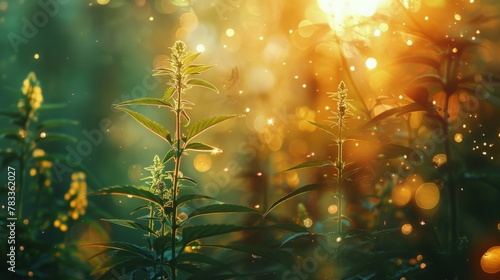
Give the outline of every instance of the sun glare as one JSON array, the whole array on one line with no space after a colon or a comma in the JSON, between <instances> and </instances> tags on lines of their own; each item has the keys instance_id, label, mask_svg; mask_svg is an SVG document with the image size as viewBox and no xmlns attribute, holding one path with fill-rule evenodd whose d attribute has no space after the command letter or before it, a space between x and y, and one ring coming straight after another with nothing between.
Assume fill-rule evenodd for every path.
<instances>
[{"instance_id":1,"label":"sun glare","mask_svg":"<svg viewBox=\"0 0 500 280\"><path fill-rule=\"evenodd\" d=\"M349 16L362 16L367 17L371 16L375 13L377 9L379 4L379 0L318 0L318 4L321 10L327 14L343 18Z\"/></svg>"}]
</instances>

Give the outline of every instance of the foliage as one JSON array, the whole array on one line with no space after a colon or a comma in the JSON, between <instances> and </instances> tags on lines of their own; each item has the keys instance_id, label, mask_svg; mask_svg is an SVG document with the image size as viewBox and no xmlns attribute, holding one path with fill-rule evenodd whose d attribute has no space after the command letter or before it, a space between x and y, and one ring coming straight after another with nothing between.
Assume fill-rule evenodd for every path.
<instances>
[{"instance_id":1,"label":"foliage","mask_svg":"<svg viewBox=\"0 0 500 280\"><path fill-rule=\"evenodd\" d=\"M44 147L49 147L50 142L66 143L77 141L74 137L57 131L59 127L77 125L76 121L68 119L44 119L42 111L60 107L53 104L44 104L41 85L34 73L29 73L23 84L19 101L14 108L0 112L1 117L7 117L12 127L5 127L0 133L0 138L4 140L5 146L0 152L1 158L0 169L9 171L14 179L14 191L7 185L2 186L2 192L8 200L5 214L1 218L2 227L7 228L8 218L16 218L16 243L4 243L8 248L2 246L2 255L10 252L10 245L15 245L16 259L16 277L35 277L39 279L55 278L74 279L83 278L85 274L79 275L74 273L74 270L85 271L90 268L82 263L75 244L66 242L65 237L74 221L84 219L87 206L86 195L87 184L81 167L71 169L72 164L67 162L63 155L46 152ZM56 188L63 183L63 176L68 170L73 170L71 186L64 197ZM2 231L2 239L7 240L8 231ZM4 263L2 269L6 272L8 264Z\"/></svg>"},{"instance_id":2,"label":"foliage","mask_svg":"<svg viewBox=\"0 0 500 280\"><path fill-rule=\"evenodd\" d=\"M188 151L220 153L220 149L201 142L195 142L204 132L224 121L240 117L240 115L229 115L215 116L199 120L192 123L188 111L195 104L185 99L185 95L191 87L200 87L215 92L219 92L210 82L193 77L213 67L194 63L201 53L189 53L184 43L178 40L171 49L170 66L156 69L154 74L170 76L169 87L162 98L142 98L117 104L116 108L125 112L135 119L141 125L162 139L169 148L163 159L155 155L152 165L145 169L151 173L146 179L146 186L113 186L93 193L90 195L122 195L139 199L147 203L131 212L147 211L147 215L131 219L106 219L111 223L144 232L146 247L132 243L115 241L87 245L105 249L102 253L109 256L109 260L96 269L92 274L102 279L110 279L112 271L120 271L124 269L131 274L144 272L147 279L228 279L242 275L224 261L215 258L213 249L220 249L238 251L244 254L253 254L281 263L290 264L290 256L276 248L262 248L240 244L212 244L204 239L242 231L266 230L264 227L239 226L230 224L200 224L196 221L198 217L207 215L245 213L260 215L258 210L241 205L225 204L212 197L198 194L193 190L197 183L192 179L185 176L181 170L181 161ZM171 133L167 128L143 115L125 107L132 105L154 106L167 109L173 113L175 120L175 132ZM174 164L173 170L165 170L165 164L172 160ZM181 212L181 208L192 209L187 213ZM297 230L296 227L282 227L282 229Z\"/></svg>"}]
</instances>

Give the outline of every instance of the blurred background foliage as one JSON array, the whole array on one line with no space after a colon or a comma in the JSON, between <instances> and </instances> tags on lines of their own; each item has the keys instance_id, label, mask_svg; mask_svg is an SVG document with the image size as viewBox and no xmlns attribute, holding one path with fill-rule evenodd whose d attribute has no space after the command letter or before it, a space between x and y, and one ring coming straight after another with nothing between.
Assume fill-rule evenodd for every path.
<instances>
[{"instance_id":1,"label":"blurred background foliage","mask_svg":"<svg viewBox=\"0 0 500 280\"><path fill-rule=\"evenodd\" d=\"M324 122L336 105L324 92L335 91L340 80L346 81L355 111L349 126L353 131L383 112L415 102L445 104L440 88L430 80L425 81L424 90L411 88L412 79L422 74L435 73L425 59L401 59L408 56L430 57L442 65L444 56L460 53L455 85L470 82L468 95L457 90L449 100L448 113L461 121L448 132L455 163L451 167L456 173L460 217L459 230L463 257L457 265L463 266L466 279L495 279L499 273L485 273L480 261L484 253L493 246L500 245L500 181L498 177L500 136L498 91L500 64L496 51L499 47L498 28L499 4L493 0L476 1L472 0L380 0L375 8L365 3L364 10L343 7L336 9L330 1L275 0L142 0L48 1L0 1L0 79L2 83L1 109L15 107L19 99L20 86L28 73L34 71L41 83L45 103L66 104L64 108L43 112L46 119L65 117L78 120L79 126L65 127L65 132L80 140L72 144L45 143L46 153L57 152L79 162L89 170L87 181L89 191L116 184L137 184L151 158L166 151L162 141L151 137L124 114L113 109L112 104L140 97L162 97L166 81L151 76L152 69L163 66L168 54L167 48L177 40L184 40L192 50L203 51L202 63L218 65L205 77L222 90L220 94L192 94L197 108L193 113L193 119L218 114L222 105L226 114L247 114L244 123L224 125L212 132L210 141L226 148L222 154L196 156L186 161L185 168L205 172L197 181L206 185L210 195L223 197L228 201L265 209L278 198L302 185L328 179L331 173L313 170L274 174L307 159L336 159L336 151L329 138L305 121ZM432 155L425 157L424 163L410 173L398 170L399 161L382 161L376 146L360 141L345 146L345 159L364 163L363 177L348 188L346 215L352 218L352 227L371 230L412 225L414 231L406 240L414 249L416 258L421 239L417 229L422 222L434 228L442 241L447 239L446 210L448 206L442 185L444 170L435 168L446 162L444 146L437 145ZM420 143L431 136L437 124L418 112L394 117L380 118L378 138L417 149ZM275 210L275 219L294 220L317 232L325 231L325 222L333 210L334 198L319 192L295 199ZM421 209L412 195L395 186L414 181L435 183L442 197L432 209ZM116 214L127 214L135 202L127 199L95 198L94 203L104 211ZM69 171L54 192L63 198L71 183ZM480 104L475 107L469 103L478 86L489 89L487 94L480 92ZM70 227L64 240L76 242L82 227ZM91 151L83 157L77 150L82 140L91 143ZM125 239L128 231L106 228L109 234ZM151 110L146 113L154 119L168 121L160 111ZM395 175L394 182L386 181L387 171ZM1 127L11 127L3 118ZM0 143L3 147L9 143L3 138Z\"/></svg>"}]
</instances>

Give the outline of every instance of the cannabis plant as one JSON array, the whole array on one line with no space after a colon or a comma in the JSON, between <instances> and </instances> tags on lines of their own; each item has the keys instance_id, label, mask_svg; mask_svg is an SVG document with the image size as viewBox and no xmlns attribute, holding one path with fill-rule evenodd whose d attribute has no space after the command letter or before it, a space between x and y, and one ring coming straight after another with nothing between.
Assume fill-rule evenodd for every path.
<instances>
[{"instance_id":1,"label":"cannabis plant","mask_svg":"<svg viewBox=\"0 0 500 280\"><path fill-rule=\"evenodd\" d=\"M80 185L86 184L82 167L69 168L64 155L55 152L48 152L51 142L65 143L77 141L74 137L58 131L62 126L77 125L76 121L68 119L46 119L42 111L58 109L64 106L53 104L44 104L41 84L32 71L23 82L18 103L7 110L0 111L0 116L5 117L9 120L0 132L0 138L2 142L0 169L5 170L9 173L9 185L2 186L2 193L7 197L5 213L1 218L2 227L6 228L5 222L15 225L15 242L3 243L9 248L2 247L2 254L12 254L14 247L15 259L14 266L5 263L1 266L5 274L9 269L15 279L32 277L58 279L72 279L76 277L74 272L88 270L77 257L75 244L65 242L65 237L70 226L77 220L82 220L87 206L85 196L78 196L87 190L80 191ZM82 177L80 184L70 189L65 198L58 189L65 188L65 175L70 170ZM1 235L3 240L7 240L8 231L4 231Z\"/></svg>"},{"instance_id":2,"label":"cannabis plant","mask_svg":"<svg viewBox=\"0 0 500 280\"><path fill-rule=\"evenodd\" d=\"M379 147L377 155L380 159L388 160L393 157L401 157L412 150L392 143L380 143L376 138L358 134L359 131L347 133L347 121L354 115L350 111L354 109L348 97L348 90L343 80L338 87L338 92L328 93L331 99L337 102L336 111L332 111L327 124L308 122L312 125L327 133L332 139L336 146L337 159L333 161L329 159L306 161L283 171L285 172L303 168L314 167L325 168L329 170L334 170L333 179L300 187L274 202L264 214L261 221L276 207L299 195L314 191L322 195L330 193L334 195L336 202L333 212L336 216L326 222L335 222L334 229L325 233L299 232L285 239L281 244L282 249L291 247L306 253L302 259L312 258L307 254L313 254L315 259L330 259L324 263L329 269L330 276L334 279L346 279L350 277L365 277L369 266L373 266L375 255L367 251L367 247L374 247L370 243L382 238L386 235L396 232L400 228L386 228L382 230L369 231L350 226L352 220L345 213L345 200L346 188L353 185L357 175L367 165L359 162L348 162L344 156L344 144L348 141L375 141ZM298 244L303 244L304 240L312 240L317 246L310 248L296 248ZM285 273L283 277L296 277L304 277L291 270ZM315 279L319 273L316 269L309 272L307 279ZM325 255L318 258L320 250L326 250ZM303 268L306 261L302 261ZM314 278L308 278L309 274Z\"/></svg>"},{"instance_id":3,"label":"cannabis plant","mask_svg":"<svg viewBox=\"0 0 500 280\"><path fill-rule=\"evenodd\" d=\"M207 238L244 230L259 230L263 228L241 226L230 224L201 224L196 221L201 216L223 213L229 214L243 212L260 215L258 210L240 205L220 203L216 198L197 193L196 189L204 189L182 171L181 161L190 152L221 153L220 148L197 141L204 132L218 124L227 120L240 117L240 115L226 115L210 117L191 123L188 111L194 104L186 98L186 93L195 86L215 92L219 92L214 85L195 76L213 67L194 63L201 53L189 53L184 42L178 41L171 48L170 66L155 69L155 75L165 75L170 77L167 89L162 98L141 98L117 104L116 108L128 114L140 124L162 139L169 150L162 158L155 156L152 165L145 169L150 173L144 186L115 186L93 193L93 195L124 195L146 201L144 205L132 211L131 214L145 210L145 215L132 219L107 219L106 221L143 232L145 246L132 243L115 241L88 245L104 248L109 259L97 268L93 274L103 279L112 277L114 271L125 271L129 274L144 273L146 279L227 279L239 276L234 267L214 257L214 249L229 249L289 264L290 256L281 251L270 248L261 248L226 242L222 244L213 244L202 241ZM170 111L175 121L174 133L170 133L164 126L135 111L127 108L132 105L154 106ZM173 160L173 170L166 170L166 164ZM280 227L290 230L302 230L297 227ZM180 211L181 207L189 209L188 214Z\"/></svg>"}]
</instances>

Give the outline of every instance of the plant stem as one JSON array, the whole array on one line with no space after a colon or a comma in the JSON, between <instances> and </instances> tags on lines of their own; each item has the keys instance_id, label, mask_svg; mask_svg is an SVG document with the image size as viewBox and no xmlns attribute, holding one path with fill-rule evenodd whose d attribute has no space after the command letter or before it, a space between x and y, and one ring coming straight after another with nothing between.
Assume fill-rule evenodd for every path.
<instances>
[{"instance_id":1,"label":"plant stem","mask_svg":"<svg viewBox=\"0 0 500 280\"><path fill-rule=\"evenodd\" d=\"M338 145L338 166L337 183L338 181L337 191L336 195L338 200L338 225L337 227L338 233L342 233L342 195L343 197L342 190L342 184L343 168L344 162L343 164L342 152L343 148L342 131L342 127L339 122L339 134L337 142L338 142L337 147Z\"/></svg>"},{"instance_id":2,"label":"plant stem","mask_svg":"<svg viewBox=\"0 0 500 280\"><path fill-rule=\"evenodd\" d=\"M173 210L171 215L172 233L171 245L172 263L174 266L172 269L172 279L175 280L176 278L176 271L175 267L176 263L176 237L177 223L176 219L177 215L177 197L179 185L180 167L182 154L181 139L182 133L181 129L182 123L181 124L182 87L182 76L180 66L176 74L176 78L177 84L176 83L177 97L176 108L175 112L176 116L176 142L175 142L177 151L174 160L175 163L173 181L173 195L172 193Z\"/></svg>"}]
</instances>

